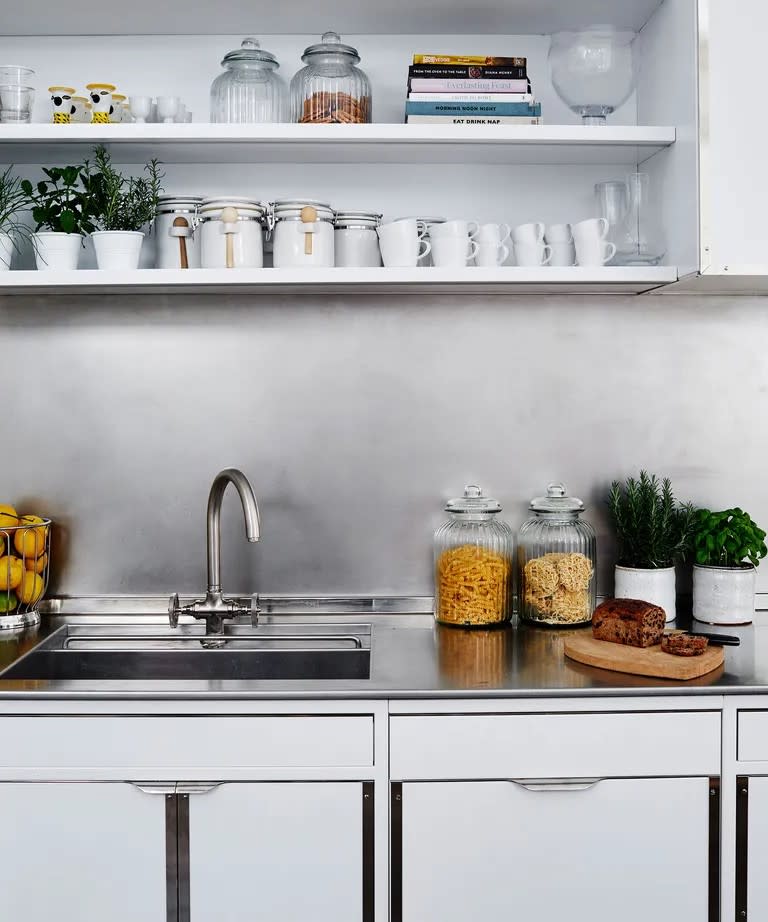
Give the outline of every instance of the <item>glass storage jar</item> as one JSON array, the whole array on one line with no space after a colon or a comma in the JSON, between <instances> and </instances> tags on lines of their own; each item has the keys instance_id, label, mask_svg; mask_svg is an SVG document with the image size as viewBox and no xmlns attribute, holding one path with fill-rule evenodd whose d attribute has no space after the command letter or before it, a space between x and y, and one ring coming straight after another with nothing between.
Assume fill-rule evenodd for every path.
<instances>
[{"instance_id":1,"label":"glass storage jar","mask_svg":"<svg viewBox=\"0 0 768 922\"><path fill-rule=\"evenodd\" d=\"M449 501L445 508L449 515L448 520L436 530L434 539L435 593L435 618L438 622L466 627L485 626L507 622L511 615L512 569L514 537L509 526L497 518L502 508L496 500L486 497L479 486L468 485L463 496Z\"/></svg>"},{"instance_id":2,"label":"glass storage jar","mask_svg":"<svg viewBox=\"0 0 768 922\"><path fill-rule=\"evenodd\" d=\"M249 37L243 40L240 48L229 52L221 62L226 71L215 78L211 87L211 122L216 123L274 123L284 121L287 104L287 91L283 81L276 72L279 64L275 56L261 48L258 40Z\"/></svg>"},{"instance_id":3,"label":"glass storage jar","mask_svg":"<svg viewBox=\"0 0 768 922\"><path fill-rule=\"evenodd\" d=\"M321 41L306 48L302 58L306 65L294 75L290 87L291 121L303 123L371 123L371 91L368 76L356 65L361 61L356 49L341 42L339 34L331 31L323 34Z\"/></svg>"},{"instance_id":4,"label":"glass storage jar","mask_svg":"<svg viewBox=\"0 0 768 922\"><path fill-rule=\"evenodd\" d=\"M539 624L570 627L590 623L596 601L596 538L592 526L579 517L585 508L581 500L568 495L563 483L550 483L545 496L533 499L529 506L534 515L521 526L519 542L521 616L526 621Z\"/></svg>"}]
</instances>

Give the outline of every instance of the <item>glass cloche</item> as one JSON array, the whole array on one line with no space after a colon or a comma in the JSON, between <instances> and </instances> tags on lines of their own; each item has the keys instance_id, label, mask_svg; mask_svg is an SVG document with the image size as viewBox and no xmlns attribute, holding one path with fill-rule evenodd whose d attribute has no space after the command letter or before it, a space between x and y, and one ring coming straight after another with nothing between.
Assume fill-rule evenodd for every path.
<instances>
[{"instance_id":1,"label":"glass cloche","mask_svg":"<svg viewBox=\"0 0 768 922\"><path fill-rule=\"evenodd\" d=\"M279 64L275 56L261 47L257 39L249 37L242 40L241 47L228 53L221 62L226 71L219 75L212 84L210 97L211 105L211 121L215 123L274 123L284 121L287 107L287 88L277 72Z\"/></svg>"}]
</instances>

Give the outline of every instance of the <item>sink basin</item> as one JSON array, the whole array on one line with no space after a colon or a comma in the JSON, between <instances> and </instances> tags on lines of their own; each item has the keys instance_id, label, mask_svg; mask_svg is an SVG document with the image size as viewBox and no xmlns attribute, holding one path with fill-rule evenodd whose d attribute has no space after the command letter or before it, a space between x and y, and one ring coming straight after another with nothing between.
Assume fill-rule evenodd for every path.
<instances>
[{"instance_id":1,"label":"sink basin","mask_svg":"<svg viewBox=\"0 0 768 922\"><path fill-rule=\"evenodd\" d=\"M317 680L370 678L370 625L338 625L297 624L251 627L228 625L221 646L207 647L204 633L194 625L176 631L144 628L64 626L0 674L0 679L73 680L163 680Z\"/></svg>"}]
</instances>

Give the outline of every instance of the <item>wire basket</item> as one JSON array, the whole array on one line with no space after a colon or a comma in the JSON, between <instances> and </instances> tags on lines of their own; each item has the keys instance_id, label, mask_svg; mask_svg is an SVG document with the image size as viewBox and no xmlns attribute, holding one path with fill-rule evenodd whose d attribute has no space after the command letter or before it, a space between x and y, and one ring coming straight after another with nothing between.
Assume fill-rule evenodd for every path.
<instances>
[{"instance_id":1,"label":"wire basket","mask_svg":"<svg viewBox=\"0 0 768 922\"><path fill-rule=\"evenodd\" d=\"M19 526L0 526L0 630L17 629L39 623L40 619L38 608L47 591L50 566L51 519L32 516L19 516Z\"/></svg>"}]
</instances>

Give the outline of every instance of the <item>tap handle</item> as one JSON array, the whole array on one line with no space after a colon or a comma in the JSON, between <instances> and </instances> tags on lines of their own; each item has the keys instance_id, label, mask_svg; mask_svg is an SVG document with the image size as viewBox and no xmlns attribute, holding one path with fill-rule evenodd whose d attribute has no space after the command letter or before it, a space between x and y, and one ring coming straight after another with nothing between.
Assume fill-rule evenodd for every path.
<instances>
[{"instance_id":1,"label":"tap handle","mask_svg":"<svg viewBox=\"0 0 768 922\"><path fill-rule=\"evenodd\" d=\"M178 627L180 608L180 602L178 593L174 593L169 600L168 610L170 627L174 629Z\"/></svg>"}]
</instances>

